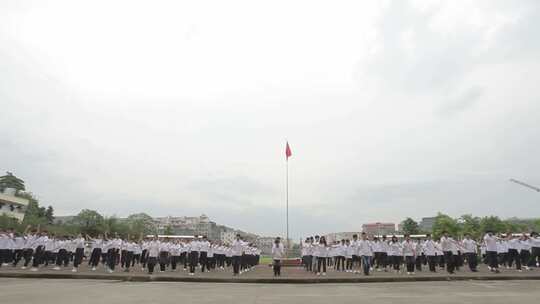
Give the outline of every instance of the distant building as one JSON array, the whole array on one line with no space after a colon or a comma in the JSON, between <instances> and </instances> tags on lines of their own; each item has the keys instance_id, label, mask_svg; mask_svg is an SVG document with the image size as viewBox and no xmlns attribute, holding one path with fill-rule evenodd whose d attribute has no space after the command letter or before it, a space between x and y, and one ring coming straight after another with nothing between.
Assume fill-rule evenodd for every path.
<instances>
[{"instance_id":1,"label":"distant building","mask_svg":"<svg viewBox=\"0 0 540 304\"><path fill-rule=\"evenodd\" d=\"M230 231L225 231L221 232L220 236L220 240L222 243L229 244L233 244L231 243L235 240L236 236L237 233L233 230L228 230Z\"/></svg>"},{"instance_id":2,"label":"distant building","mask_svg":"<svg viewBox=\"0 0 540 304\"><path fill-rule=\"evenodd\" d=\"M0 215L6 215L21 221L24 219L26 209L29 203L29 200L21 197L15 196L15 190L10 188L6 188L0 195Z\"/></svg>"},{"instance_id":3,"label":"distant building","mask_svg":"<svg viewBox=\"0 0 540 304\"><path fill-rule=\"evenodd\" d=\"M325 238L328 244L333 243L336 241L340 241L343 239L348 239L352 240L354 234L360 235L359 234L361 233L357 232L334 232L336 233L331 233L324 235Z\"/></svg>"},{"instance_id":4,"label":"distant building","mask_svg":"<svg viewBox=\"0 0 540 304\"><path fill-rule=\"evenodd\" d=\"M259 249L260 249L262 254L266 255L270 255L271 253L272 247L275 240L275 237L260 237L255 240L254 245Z\"/></svg>"},{"instance_id":5,"label":"distant building","mask_svg":"<svg viewBox=\"0 0 540 304\"><path fill-rule=\"evenodd\" d=\"M436 217L426 217L422 218L419 224L419 227L421 231L431 233L433 229L434 224L436 220Z\"/></svg>"},{"instance_id":6,"label":"distant building","mask_svg":"<svg viewBox=\"0 0 540 304\"><path fill-rule=\"evenodd\" d=\"M391 235L396 233L396 227L394 223L385 223L377 222L375 223L371 223L363 224L362 227L362 231L369 235Z\"/></svg>"},{"instance_id":7,"label":"distant building","mask_svg":"<svg viewBox=\"0 0 540 304\"><path fill-rule=\"evenodd\" d=\"M209 217L204 214L198 217L189 217L185 216L179 217L173 217L171 216L154 218L154 223L157 229L158 233L165 233L163 232L170 228L173 234L182 235L198 235L207 236L211 240L220 240L221 232L225 229L218 225L214 222L210 221Z\"/></svg>"}]
</instances>

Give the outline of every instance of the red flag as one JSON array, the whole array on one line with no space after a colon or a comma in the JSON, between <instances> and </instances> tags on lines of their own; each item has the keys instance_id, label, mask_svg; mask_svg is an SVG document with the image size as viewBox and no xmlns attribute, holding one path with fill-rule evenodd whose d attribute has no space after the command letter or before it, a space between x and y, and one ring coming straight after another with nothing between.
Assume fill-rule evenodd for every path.
<instances>
[{"instance_id":1,"label":"red flag","mask_svg":"<svg viewBox=\"0 0 540 304\"><path fill-rule=\"evenodd\" d=\"M292 156L292 153L289 145L287 141L286 146L286 158L288 161L288 158Z\"/></svg>"}]
</instances>

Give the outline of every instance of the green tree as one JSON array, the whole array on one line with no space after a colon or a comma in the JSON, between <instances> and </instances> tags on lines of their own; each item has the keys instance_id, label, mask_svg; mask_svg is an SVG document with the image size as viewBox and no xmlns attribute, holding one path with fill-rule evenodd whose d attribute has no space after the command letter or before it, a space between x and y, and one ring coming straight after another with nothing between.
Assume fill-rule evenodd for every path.
<instances>
[{"instance_id":1,"label":"green tree","mask_svg":"<svg viewBox=\"0 0 540 304\"><path fill-rule=\"evenodd\" d=\"M12 217L10 217L5 214L1 214L0 217L0 229L10 229L12 228L19 231L22 229L21 226L21 225L18 220Z\"/></svg>"},{"instance_id":2,"label":"green tree","mask_svg":"<svg viewBox=\"0 0 540 304\"><path fill-rule=\"evenodd\" d=\"M153 219L148 214L144 213L140 213L136 214L133 214L127 217L127 222L129 226L130 234L137 236L141 234L151 234L156 232L156 228Z\"/></svg>"},{"instance_id":3,"label":"green tree","mask_svg":"<svg viewBox=\"0 0 540 304\"><path fill-rule=\"evenodd\" d=\"M103 216L96 211L87 209L83 209L73 220L73 224L79 226L81 232L85 234L96 235L102 232L104 225L104 220Z\"/></svg>"},{"instance_id":4,"label":"green tree","mask_svg":"<svg viewBox=\"0 0 540 304\"><path fill-rule=\"evenodd\" d=\"M418 223L411 218L409 217L410 218L406 218L401 224L402 228L402 232L405 234L418 234L420 229Z\"/></svg>"},{"instance_id":5,"label":"green tree","mask_svg":"<svg viewBox=\"0 0 540 304\"><path fill-rule=\"evenodd\" d=\"M507 228L507 226L499 217L495 216L490 216L488 217L483 217L480 221L480 228L482 233L484 233L489 230L489 231L493 231L495 233L505 233Z\"/></svg>"},{"instance_id":6,"label":"green tree","mask_svg":"<svg viewBox=\"0 0 540 304\"><path fill-rule=\"evenodd\" d=\"M443 231L447 231L450 235L456 236L460 235L460 228L457 220L452 218L446 214L438 213L435 220L433 227L433 233L434 237L438 238L442 235Z\"/></svg>"},{"instance_id":7,"label":"green tree","mask_svg":"<svg viewBox=\"0 0 540 304\"><path fill-rule=\"evenodd\" d=\"M462 234L470 234L472 238L477 238L483 235L481 228L480 221L482 220L478 217L474 217L469 214L465 214L467 215L462 215L458 221L460 222L461 227L460 229Z\"/></svg>"},{"instance_id":8,"label":"green tree","mask_svg":"<svg viewBox=\"0 0 540 304\"><path fill-rule=\"evenodd\" d=\"M174 233L173 229L171 225L167 225L164 230L163 234L168 235L173 235Z\"/></svg>"},{"instance_id":9,"label":"green tree","mask_svg":"<svg viewBox=\"0 0 540 304\"><path fill-rule=\"evenodd\" d=\"M20 196L29 200L29 202L26 208L23 223L25 226L30 225L34 226L47 224L47 220L44 216L44 209L40 208L38 200L34 197L32 193L22 193Z\"/></svg>"},{"instance_id":10,"label":"green tree","mask_svg":"<svg viewBox=\"0 0 540 304\"><path fill-rule=\"evenodd\" d=\"M117 234L122 237L127 237L128 234L133 235L134 235L134 233L130 233L130 229L128 224L126 222L120 221L116 216L112 216L104 219L103 224L103 231L108 233L109 235L113 235Z\"/></svg>"},{"instance_id":11,"label":"green tree","mask_svg":"<svg viewBox=\"0 0 540 304\"><path fill-rule=\"evenodd\" d=\"M10 172L8 171L5 176L0 176L0 191L2 191L7 188L11 188L16 189L17 193L19 191L24 191L25 189L25 182L21 179L18 178Z\"/></svg>"},{"instance_id":12,"label":"green tree","mask_svg":"<svg viewBox=\"0 0 540 304\"><path fill-rule=\"evenodd\" d=\"M54 221L54 210L52 206L48 206L45 212L45 218L47 219L47 223L51 225Z\"/></svg>"}]
</instances>

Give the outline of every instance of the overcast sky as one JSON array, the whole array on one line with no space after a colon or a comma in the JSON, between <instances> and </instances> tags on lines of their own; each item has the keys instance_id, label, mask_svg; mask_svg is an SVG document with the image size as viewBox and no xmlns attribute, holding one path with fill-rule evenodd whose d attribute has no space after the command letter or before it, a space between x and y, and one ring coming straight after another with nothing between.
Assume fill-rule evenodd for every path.
<instances>
[{"instance_id":1,"label":"overcast sky","mask_svg":"<svg viewBox=\"0 0 540 304\"><path fill-rule=\"evenodd\" d=\"M57 215L75 214L84 207L109 215L123 216L142 211L154 216L207 215L216 222L264 235L285 234L285 140L290 142L293 154L290 163L290 224L292 237L335 231L359 231L362 223L377 221L398 222L409 216L416 219L442 212L455 216L464 214L530 217L540 217L540 193L508 182L511 177L540 186L540 1L157 1L38 1L0 0L0 171L10 170L23 179L44 205L54 205Z\"/></svg>"}]
</instances>

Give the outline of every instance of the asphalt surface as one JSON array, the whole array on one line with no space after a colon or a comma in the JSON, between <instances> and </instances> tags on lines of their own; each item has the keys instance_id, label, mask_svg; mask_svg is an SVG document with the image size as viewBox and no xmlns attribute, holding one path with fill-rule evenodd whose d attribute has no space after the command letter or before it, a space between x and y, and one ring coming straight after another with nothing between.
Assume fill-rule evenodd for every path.
<instances>
[{"instance_id":1,"label":"asphalt surface","mask_svg":"<svg viewBox=\"0 0 540 304\"><path fill-rule=\"evenodd\" d=\"M440 303L536 303L540 297L540 281L478 281L387 283L357 284L305 284L299 285L277 284L229 284L225 283L129 282L89 280L48 280L0 278L0 303L5 304L18 303L65 304L105 303L109 304L122 303L136 304L165 303L221 303L278 303L282 304L295 303L325 304L332 303L397 303L403 304Z\"/></svg>"}]
</instances>

